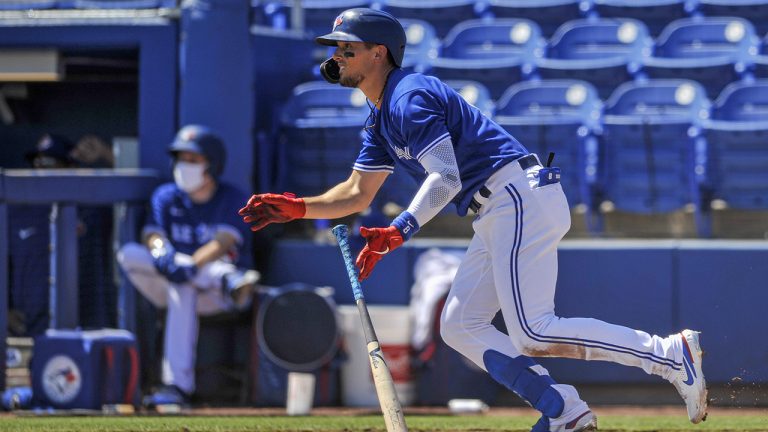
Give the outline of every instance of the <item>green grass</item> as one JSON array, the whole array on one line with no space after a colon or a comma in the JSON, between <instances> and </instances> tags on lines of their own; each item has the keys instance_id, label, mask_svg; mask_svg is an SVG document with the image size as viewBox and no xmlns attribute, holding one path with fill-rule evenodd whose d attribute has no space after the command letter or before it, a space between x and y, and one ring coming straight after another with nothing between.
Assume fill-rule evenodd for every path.
<instances>
[{"instance_id":1,"label":"green grass","mask_svg":"<svg viewBox=\"0 0 768 432\"><path fill-rule=\"evenodd\" d=\"M39 431L48 432L71 431L126 432L130 431L153 432L194 432L285 431L362 432L385 431L381 416L324 416L302 417L243 416L231 417L151 417L145 416L123 417L12 417L0 417L0 431ZM658 432L669 431L768 431L768 414L761 416L725 416L711 419L699 425L693 425L684 418L666 417L601 416L599 420L600 431L654 431ZM529 431L536 418L532 416L503 417L499 416L436 416L419 415L406 418L412 432L441 431Z\"/></svg>"}]
</instances>

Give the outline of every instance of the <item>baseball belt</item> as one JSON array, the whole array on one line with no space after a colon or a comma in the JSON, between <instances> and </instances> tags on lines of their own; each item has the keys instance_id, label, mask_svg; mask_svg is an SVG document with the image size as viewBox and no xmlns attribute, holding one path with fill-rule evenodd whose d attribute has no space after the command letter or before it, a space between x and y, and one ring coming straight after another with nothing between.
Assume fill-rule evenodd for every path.
<instances>
[{"instance_id":1,"label":"baseball belt","mask_svg":"<svg viewBox=\"0 0 768 432\"><path fill-rule=\"evenodd\" d=\"M527 169L540 163L537 156L534 154L529 154L515 160L520 166L523 171L527 170ZM473 212L477 213L482 206L474 196L470 202L469 207ZM479 195L483 198L487 198L491 195L491 191L484 185L478 190Z\"/></svg>"}]
</instances>

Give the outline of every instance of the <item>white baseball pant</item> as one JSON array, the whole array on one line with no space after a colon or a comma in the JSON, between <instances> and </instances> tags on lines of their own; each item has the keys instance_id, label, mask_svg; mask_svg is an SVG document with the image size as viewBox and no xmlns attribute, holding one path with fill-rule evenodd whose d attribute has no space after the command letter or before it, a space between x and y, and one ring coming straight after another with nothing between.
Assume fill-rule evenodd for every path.
<instances>
[{"instance_id":1,"label":"white baseball pant","mask_svg":"<svg viewBox=\"0 0 768 432\"><path fill-rule=\"evenodd\" d=\"M518 163L511 162L492 175L485 186L492 192L488 199L475 194L476 200L482 205L473 224L474 235L448 295L441 319L441 335L448 344L484 369L483 354L488 350L494 350L513 358L522 355L533 357L560 357L590 360L604 360L641 368L648 373L658 375L670 380L681 366L680 338L665 338L590 318L562 318L555 315L554 301L557 272L557 245L570 227L570 211L560 183L538 187L538 164L524 171ZM566 401L565 416L569 411L569 400L578 401L572 386L556 385ZM503 314L509 337L491 325L491 321L500 308Z\"/></svg>"},{"instance_id":2,"label":"white baseball pant","mask_svg":"<svg viewBox=\"0 0 768 432\"><path fill-rule=\"evenodd\" d=\"M131 282L141 294L155 306L163 309L167 308L162 365L162 380L164 384L176 386L191 395L195 389L195 365L199 323L198 315L211 315L235 309L235 305L229 297L223 294L222 278L225 274L237 270L233 264L220 260L204 265L190 282L182 284L171 283L155 269L150 251L145 246L137 243L127 243L118 251L117 260ZM178 252L175 258L177 263L184 264L192 263L192 257Z\"/></svg>"}]
</instances>

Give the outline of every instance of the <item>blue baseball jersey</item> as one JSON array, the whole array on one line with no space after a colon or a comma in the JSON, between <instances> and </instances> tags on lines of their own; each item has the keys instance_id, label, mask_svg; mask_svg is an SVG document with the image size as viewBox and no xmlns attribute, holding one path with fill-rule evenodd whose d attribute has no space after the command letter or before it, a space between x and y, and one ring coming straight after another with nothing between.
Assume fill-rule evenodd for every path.
<instances>
[{"instance_id":1,"label":"blue baseball jersey","mask_svg":"<svg viewBox=\"0 0 768 432\"><path fill-rule=\"evenodd\" d=\"M451 138L463 188L451 201L456 205L458 214L464 216L474 193L482 187L491 174L506 164L528 154L528 150L500 126L482 114L480 110L468 103L455 91L437 78L397 69L391 72L385 89L381 109L376 111L366 124L363 134L363 146L353 167L355 170L372 172L381 171L393 172L396 160L420 185L428 175L418 160L445 138Z\"/></svg>"},{"instance_id":2,"label":"blue baseball jersey","mask_svg":"<svg viewBox=\"0 0 768 432\"><path fill-rule=\"evenodd\" d=\"M155 190L151 199L151 212L143 231L144 236L151 233L160 233L169 239L178 252L191 255L203 245L214 239L218 232L226 231L237 239L237 250L233 251L232 261L240 266L250 267L250 232L242 221L237 211L249 198L245 193L234 187L225 183L219 184L217 191L208 202L199 204L192 202L187 193L179 189L175 183L167 183L160 186Z\"/></svg>"}]
</instances>

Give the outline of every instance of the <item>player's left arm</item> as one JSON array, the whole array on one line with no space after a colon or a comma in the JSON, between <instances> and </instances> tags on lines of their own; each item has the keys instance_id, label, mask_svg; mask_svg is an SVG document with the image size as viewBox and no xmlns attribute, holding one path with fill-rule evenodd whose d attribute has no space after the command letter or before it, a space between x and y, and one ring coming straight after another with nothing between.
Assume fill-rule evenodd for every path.
<instances>
[{"instance_id":1,"label":"player's left arm","mask_svg":"<svg viewBox=\"0 0 768 432\"><path fill-rule=\"evenodd\" d=\"M425 224L441 211L460 191L462 185L450 135L437 142L421 154L419 161L428 174L407 209L394 219L389 227L383 228L371 228L361 227L361 234L368 242L358 256L356 264L360 269L359 277L361 281L369 276L375 265L384 255L400 246L418 231Z\"/></svg>"}]
</instances>

